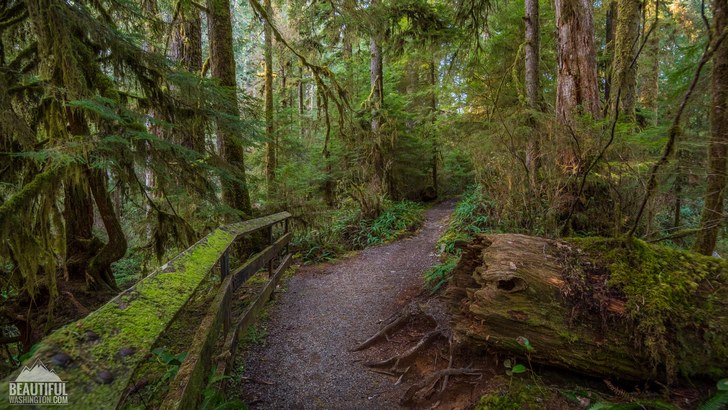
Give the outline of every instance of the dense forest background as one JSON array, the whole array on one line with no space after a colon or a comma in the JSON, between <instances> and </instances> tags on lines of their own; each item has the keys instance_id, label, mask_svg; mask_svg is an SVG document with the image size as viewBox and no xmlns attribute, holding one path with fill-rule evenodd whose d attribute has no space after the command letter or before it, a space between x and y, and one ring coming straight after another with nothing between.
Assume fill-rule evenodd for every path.
<instances>
[{"instance_id":1,"label":"dense forest background","mask_svg":"<svg viewBox=\"0 0 728 410\"><path fill-rule=\"evenodd\" d=\"M465 193L458 217L462 229L451 234L450 243L484 231L528 233L543 236L633 236L710 255L728 252L723 222L728 130L728 2L715 0L710 5L696 0L526 1L462 0L249 0L0 0L0 310L1 324L17 326L21 336L0 335L28 347L48 331L98 305L221 224L284 210L293 213L297 250L306 263L330 259L344 251L385 241L416 224L421 202Z\"/></svg>"}]
</instances>

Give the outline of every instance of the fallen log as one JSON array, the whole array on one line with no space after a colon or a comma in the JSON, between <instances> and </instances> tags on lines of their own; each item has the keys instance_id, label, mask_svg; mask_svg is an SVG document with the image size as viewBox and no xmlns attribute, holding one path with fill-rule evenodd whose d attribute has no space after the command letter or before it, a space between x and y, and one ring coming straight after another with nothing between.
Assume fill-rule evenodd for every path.
<instances>
[{"instance_id":1,"label":"fallen log","mask_svg":"<svg viewBox=\"0 0 728 410\"><path fill-rule=\"evenodd\" d=\"M629 380L655 380L672 382L679 376L705 375L717 378L728 375L728 264L723 260L646 243L636 239L585 238L559 241L513 234L480 236L464 248L460 261L454 270L446 292L453 315L453 329L456 342L475 348L495 348L542 363L593 375Z\"/></svg>"}]
</instances>

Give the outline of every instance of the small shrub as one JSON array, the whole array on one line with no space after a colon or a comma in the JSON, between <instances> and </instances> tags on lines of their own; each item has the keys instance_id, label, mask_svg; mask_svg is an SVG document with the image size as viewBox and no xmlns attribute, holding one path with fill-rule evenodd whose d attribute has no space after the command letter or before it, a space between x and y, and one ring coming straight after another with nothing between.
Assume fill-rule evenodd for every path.
<instances>
[{"instance_id":1,"label":"small shrub","mask_svg":"<svg viewBox=\"0 0 728 410\"><path fill-rule=\"evenodd\" d=\"M453 212L449 226L446 232L438 241L441 252L454 255L460 253L454 247L455 242L463 240L470 240L474 235L494 230L495 222L492 216L495 205L492 200L485 196L481 186L475 185L467 190Z\"/></svg>"},{"instance_id":2,"label":"small shrub","mask_svg":"<svg viewBox=\"0 0 728 410\"><path fill-rule=\"evenodd\" d=\"M374 219L365 219L360 209L353 202L345 203L341 208L327 213L321 217L311 227L296 235L293 241L293 246L306 264L325 262L334 259L339 255L346 251L363 249L367 247L388 242L416 229L421 225L424 219L424 209L422 205L409 201L385 202L383 211Z\"/></svg>"},{"instance_id":3,"label":"small shrub","mask_svg":"<svg viewBox=\"0 0 728 410\"><path fill-rule=\"evenodd\" d=\"M432 294L433 293L437 292L447 281L449 275L455 267L458 261L457 257L451 257L444 262L429 269L425 274L425 280L426 284L430 289Z\"/></svg>"}]
</instances>

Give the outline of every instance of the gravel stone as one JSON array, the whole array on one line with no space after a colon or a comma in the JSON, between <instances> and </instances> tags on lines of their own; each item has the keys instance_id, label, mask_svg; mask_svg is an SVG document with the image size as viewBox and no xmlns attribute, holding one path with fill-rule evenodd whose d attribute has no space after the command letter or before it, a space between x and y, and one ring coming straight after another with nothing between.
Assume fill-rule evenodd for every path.
<instances>
[{"instance_id":1,"label":"gravel stone","mask_svg":"<svg viewBox=\"0 0 728 410\"><path fill-rule=\"evenodd\" d=\"M413 289L417 290L423 285L423 272L439 262L435 250L436 242L446 229L447 220L456 202L451 200L437 205L426 211L426 219L422 228L414 235L389 244L366 249L356 255L331 264L324 264L302 268L288 283L287 290L272 309L271 318L267 324L268 335L264 344L252 347L246 359L244 375L248 381L242 384L241 398L251 404L251 409L391 409L400 408L398 401L406 389L403 385L395 386L395 378L369 371L363 364L364 352L355 353L348 351L378 330L380 321L385 320L404 306Z\"/></svg>"}]
</instances>

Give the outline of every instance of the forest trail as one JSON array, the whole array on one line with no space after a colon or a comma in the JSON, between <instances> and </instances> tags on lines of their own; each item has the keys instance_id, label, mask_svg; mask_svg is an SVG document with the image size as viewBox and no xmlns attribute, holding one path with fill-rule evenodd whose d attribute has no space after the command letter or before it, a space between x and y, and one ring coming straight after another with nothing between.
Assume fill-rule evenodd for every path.
<instances>
[{"instance_id":1,"label":"forest trail","mask_svg":"<svg viewBox=\"0 0 728 410\"><path fill-rule=\"evenodd\" d=\"M424 271L437 263L436 242L443 233L456 201L449 200L427 210L424 225L415 235L388 244L367 249L354 256L331 264L323 264L302 268L289 282L286 291L273 308L267 326L268 334L264 344L253 346L246 359L244 376L248 382L242 383L242 398L254 409L368 409L397 408L399 398L406 389L403 385L395 386L393 378L368 370L362 363L365 353L348 351L377 331L381 322L394 314L422 290Z\"/></svg>"}]
</instances>

